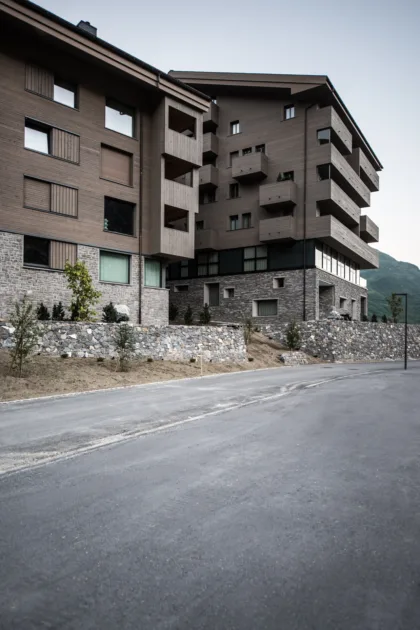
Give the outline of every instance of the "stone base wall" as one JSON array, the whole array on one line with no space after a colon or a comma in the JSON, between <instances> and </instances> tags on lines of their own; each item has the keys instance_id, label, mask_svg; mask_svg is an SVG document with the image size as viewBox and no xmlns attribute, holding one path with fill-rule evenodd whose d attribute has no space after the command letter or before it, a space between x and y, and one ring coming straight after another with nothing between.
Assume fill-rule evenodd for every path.
<instances>
[{"instance_id":1,"label":"stone base wall","mask_svg":"<svg viewBox=\"0 0 420 630\"><path fill-rule=\"evenodd\" d=\"M141 306L140 321L143 326L167 326L169 322L168 319L169 297L169 289L153 287L145 287L144 284L145 273L144 268L144 257L142 257L141 265L142 281Z\"/></svg>"},{"instance_id":2,"label":"stone base wall","mask_svg":"<svg viewBox=\"0 0 420 630\"><path fill-rule=\"evenodd\" d=\"M289 321L293 318L300 322L303 318L303 270L294 270L290 271L269 272L177 280L167 282L170 289L169 301L178 308L178 321L182 321L186 308L190 305L197 321L205 303L204 290L205 284L219 283L219 306L210 306L212 321L231 322L241 322L251 317L257 326ZM306 316L308 320L316 320L327 315L334 309L340 312L351 314L351 300L355 299L354 318L360 320L360 297L367 297L367 290L319 269L308 269L306 273ZM278 313L276 317L253 317L253 302L260 299L278 299ZM284 278L284 286L276 288L275 283L277 278ZM188 291L177 292L176 287L188 285ZM346 298L346 308L340 308L340 297ZM228 289L234 289L234 297L225 297ZM319 283L332 285L330 290L326 291Z\"/></svg>"},{"instance_id":3,"label":"stone base wall","mask_svg":"<svg viewBox=\"0 0 420 630\"><path fill-rule=\"evenodd\" d=\"M318 321L316 322L303 322L299 324L301 332L301 349L310 354L329 361L345 361L349 360L362 361L401 360L404 355L404 324L389 324L362 322L330 321ZM420 325L409 325L408 330L408 351L410 358L420 359ZM269 336L283 343L286 339L287 324L277 324L264 327L263 331Z\"/></svg>"},{"instance_id":4,"label":"stone base wall","mask_svg":"<svg viewBox=\"0 0 420 630\"><path fill-rule=\"evenodd\" d=\"M227 326L218 327L208 326L175 326L157 327L133 326L136 342L136 356L140 358L152 358L156 360L166 360L187 361L193 358L199 360L201 354L205 362L241 362L246 360L246 351L242 328ZM120 324L62 322L44 323L39 322L39 343L36 352L53 356L69 355L79 357L116 357L113 335ZM0 348L9 348L13 343L13 329L8 325L0 325Z\"/></svg>"}]
</instances>

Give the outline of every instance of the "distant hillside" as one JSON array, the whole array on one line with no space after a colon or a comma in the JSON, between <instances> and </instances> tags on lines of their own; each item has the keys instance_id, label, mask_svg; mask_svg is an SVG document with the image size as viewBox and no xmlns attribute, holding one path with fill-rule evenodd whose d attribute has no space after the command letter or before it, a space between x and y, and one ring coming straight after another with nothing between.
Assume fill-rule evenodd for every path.
<instances>
[{"instance_id":1,"label":"distant hillside","mask_svg":"<svg viewBox=\"0 0 420 630\"><path fill-rule=\"evenodd\" d=\"M408 317L410 323L420 323L420 269L416 266L412 264L398 261L385 253L379 252L379 259L380 267L376 270L365 270L361 272L361 276L367 280L369 292L369 316L376 312L379 320L384 313L388 316L390 315L386 300L387 297L393 293L408 293L409 308L408 309Z\"/></svg>"}]
</instances>

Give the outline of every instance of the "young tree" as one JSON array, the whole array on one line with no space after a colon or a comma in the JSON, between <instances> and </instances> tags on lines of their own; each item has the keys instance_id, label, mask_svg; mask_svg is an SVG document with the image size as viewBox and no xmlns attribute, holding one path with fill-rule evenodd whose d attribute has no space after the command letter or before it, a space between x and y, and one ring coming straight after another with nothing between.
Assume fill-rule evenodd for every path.
<instances>
[{"instance_id":1,"label":"young tree","mask_svg":"<svg viewBox=\"0 0 420 630\"><path fill-rule=\"evenodd\" d=\"M37 319L41 321L45 321L50 320L50 314L47 307L41 302L39 306L37 308Z\"/></svg>"},{"instance_id":2,"label":"young tree","mask_svg":"<svg viewBox=\"0 0 420 630\"><path fill-rule=\"evenodd\" d=\"M72 265L67 261L64 268L64 274L67 279L67 283L73 294L71 306L71 319L74 321L89 321L97 314L91 307L97 303L102 293L94 289L91 277L85 263L77 259L76 264Z\"/></svg>"},{"instance_id":3,"label":"young tree","mask_svg":"<svg viewBox=\"0 0 420 630\"><path fill-rule=\"evenodd\" d=\"M186 310L184 316L184 321L185 325L192 325L193 323L193 312L190 305L189 305Z\"/></svg>"},{"instance_id":4,"label":"young tree","mask_svg":"<svg viewBox=\"0 0 420 630\"><path fill-rule=\"evenodd\" d=\"M175 321L178 315L179 310L178 308L174 303L170 302L169 307L169 321Z\"/></svg>"},{"instance_id":5,"label":"young tree","mask_svg":"<svg viewBox=\"0 0 420 630\"><path fill-rule=\"evenodd\" d=\"M208 304L206 302L203 309L203 310L200 314L200 323L203 325L208 325L211 321L211 315Z\"/></svg>"},{"instance_id":6,"label":"young tree","mask_svg":"<svg viewBox=\"0 0 420 630\"><path fill-rule=\"evenodd\" d=\"M252 318L248 318L244 320L243 328L244 340L246 346L247 346L251 343L252 337L253 327Z\"/></svg>"},{"instance_id":7,"label":"young tree","mask_svg":"<svg viewBox=\"0 0 420 630\"><path fill-rule=\"evenodd\" d=\"M19 377L22 377L22 370L25 363L37 344L38 340L38 326L32 304L24 297L21 301L17 301L14 306L14 311L9 319L14 329L14 344L10 350L11 360L11 369L16 370Z\"/></svg>"},{"instance_id":8,"label":"young tree","mask_svg":"<svg viewBox=\"0 0 420 630\"><path fill-rule=\"evenodd\" d=\"M388 319L386 314L383 314L382 317L382 322L384 323L388 323Z\"/></svg>"},{"instance_id":9,"label":"young tree","mask_svg":"<svg viewBox=\"0 0 420 630\"><path fill-rule=\"evenodd\" d=\"M300 329L296 322L297 321L292 321L289 325L286 334L286 344L289 350L299 350L301 343L301 338Z\"/></svg>"},{"instance_id":10,"label":"young tree","mask_svg":"<svg viewBox=\"0 0 420 630\"><path fill-rule=\"evenodd\" d=\"M59 301L59 303L53 305L52 315L52 319L56 321L63 321L65 316L65 312L61 301Z\"/></svg>"},{"instance_id":11,"label":"young tree","mask_svg":"<svg viewBox=\"0 0 420 630\"><path fill-rule=\"evenodd\" d=\"M378 321L377 315L374 313L373 313L371 318L371 322L373 323L377 323Z\"/></svg>"},{"instance_id":12,"label":"young tree","mask_svg":"<svg viewBox=\"0 0 420 630\"><path fill-rule=\"evenodd\" d=\"M113 341L119 358L119 371L124 372L129 371L129 362L135 352L135 335L133 327L127 324L120 324L117 328L113 337Z\"/></svg>"},{"instance_id":13,"label":"young tree","mask_svg":"<svg viewBox=\"0 0 420 630\"><path fill-rule=\"evenodd\" d=\"M391 313L391 319L393 323L398 323L398 320L403 311L402 298L401 296L397 296L394 292L392 295L387 298L387 302Z\"/></svg>"}]
</instances>

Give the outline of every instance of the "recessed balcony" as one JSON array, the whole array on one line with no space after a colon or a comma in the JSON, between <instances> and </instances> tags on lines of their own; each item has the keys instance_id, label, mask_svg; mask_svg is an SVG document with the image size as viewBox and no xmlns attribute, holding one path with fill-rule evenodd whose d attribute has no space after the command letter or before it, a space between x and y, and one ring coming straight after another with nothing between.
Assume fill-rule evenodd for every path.
<instances>
[{"instance_id":1,"label":"recessed balcony","mask_svg":"<svg viewBox=\"0 0 420 630\"><path fill-rule=\"evenodd\" d=\"M259 205L269 210L277 210L282 207L295 206L297 202L297 187L295 182L291 180L284 181L268 184L264 184L259 187Z\"/></svg>"},{"instance_id":2,"label":"recessed balcony","mask_svg":"<svg viewBox=\"0 0 420 630\"><path fill-rule=\"evenodd\" d=\"M232 177L238 181L245 182L255 182L266 178L268 174L268 159L264 152L254 152L239 157L235 157L232 161Z\"/></svg>"}]
</instances>

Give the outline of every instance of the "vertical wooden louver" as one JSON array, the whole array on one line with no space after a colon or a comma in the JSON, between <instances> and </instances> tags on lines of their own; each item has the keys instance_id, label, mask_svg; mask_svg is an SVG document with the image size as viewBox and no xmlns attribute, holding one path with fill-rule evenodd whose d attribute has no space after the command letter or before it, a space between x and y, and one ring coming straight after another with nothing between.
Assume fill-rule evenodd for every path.
<instances>
[{"instance_id":1,"label":"vertical wooden louver","mask_svg":"<svg viewBox=\"0 0 420 630\"><path fill-rule=\"evenodd\" d=\"M68 161L78 163L80 158L79 142L79 138L78 136L57 128L52 128L52 154L56 157L58 157Z\"/></svg>"},{"instance_id":2,"label":"vertical wooden louver","mask_svg":"<svg viewBox=\"0 0 420 630\"><path fill-rule=\"evenodd\" d=\"M63 269L67 260L69 263L74 264L77 258L77 246L74 244L56 241L51 241L50 250L50 267L54 269Z\"/></svg>"},{"instance_id":3,"label":"vertical wooden louver","mask_svg":"<svg viewBox=\"0 0 420 630\"><path fill-rule=\"evenodd\" d=\"M52 99L54 92L54 78L52 73L42 68L29 64L26 65L25 85L26 89L42 96Z\"/></svg>"},{"instance_id":4,"label":"vertical wooden louver","mask_svg":"<svg viewBox=\"0 0 420 630\"><path fill-rule=\"evenodd\" d=\"M78 193L77 189L72 188L55 184L51 184L51 211L68 216L76 217L78 213Z\"/></svg>"}]
</instances>

